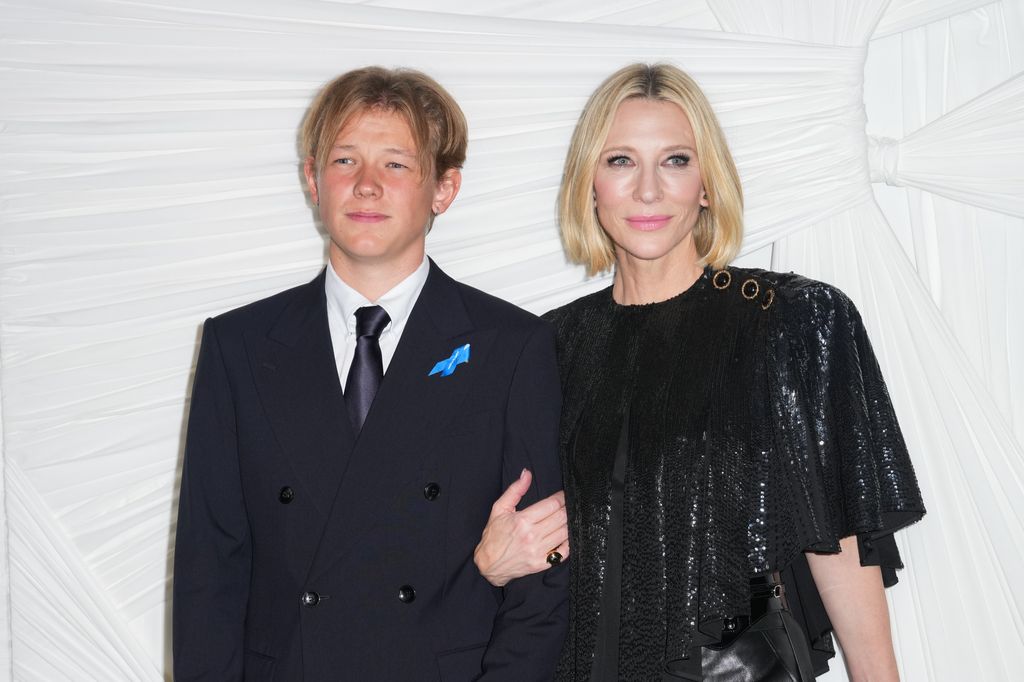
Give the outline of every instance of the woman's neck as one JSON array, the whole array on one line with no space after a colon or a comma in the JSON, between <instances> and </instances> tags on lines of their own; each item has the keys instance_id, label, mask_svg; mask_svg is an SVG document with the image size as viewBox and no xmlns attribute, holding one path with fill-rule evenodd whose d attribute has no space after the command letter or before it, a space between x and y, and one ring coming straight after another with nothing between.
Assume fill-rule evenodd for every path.
<instances>
[{"instance_id":1,"label":"woman's neck","mask_svg":"<svg viewBox=\"0 0 1024 682\"><path fill-rule=\"evenodd\" d=\"M703 269L694 253L691 258L681 259L667 257L655 260L644 260L619 253L617 257L612 293L613 299L618 303L624 305L634 305L660 302L671 298L689 289L702 275Z\"/></svg>"}]
</instances>

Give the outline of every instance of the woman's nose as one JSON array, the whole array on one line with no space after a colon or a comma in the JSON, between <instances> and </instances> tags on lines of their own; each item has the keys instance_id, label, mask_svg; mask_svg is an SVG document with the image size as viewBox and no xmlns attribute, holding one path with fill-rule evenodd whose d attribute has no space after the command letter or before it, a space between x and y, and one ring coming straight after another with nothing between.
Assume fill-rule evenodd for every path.
<instances>
[{"instance_id":1,"label":"woman's nose","mask_svg":"<svg viewBox=\"0 0 1024 682\"><path fill-rule=\"evenodd\" d=\"M634 199L644 203L652 203L662 199L662 192L659 179L655 169L645 169L641 168L638 173L637 178L637 182L634 191Z\"/></svg>"}]
</instances>

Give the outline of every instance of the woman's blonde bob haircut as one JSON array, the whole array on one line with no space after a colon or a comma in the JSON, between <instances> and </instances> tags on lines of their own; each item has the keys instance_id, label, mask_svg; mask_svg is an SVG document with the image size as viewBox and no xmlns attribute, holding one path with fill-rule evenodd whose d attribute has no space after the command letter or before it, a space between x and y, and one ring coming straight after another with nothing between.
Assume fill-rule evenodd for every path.
<instances>
[{"instance_id":1,"label":"woman's blonde bob haircut","mask_svg":"<svg viewBox=\"0 0 1024 682\"><path fill-rule=\"evenodd\" d=\"M323 87L316 96L306 115L301 132L301 153L314 159L316 173L322 172L338 134L352 118L369 110L397 113L403 117L409 126L416 146L420 168L424 178L432 171L438 180L449 168L462 168L466 155L468 133L466 120L462 111L452 96L432 78L421 72L410 69L389 69L377 66L369 66L344 73Z\"/></svg>"},{"instance_id":2,"label":"woman's blonde bob haircut","mask_svg":"<svg viewBox=\"0 0 1024 682\"><path fill-rule=\"evenodd\" d=\"M743 234L743 198L738 173L717 119L707 99L694 80L677 67L666 64L649 65L637 63L625 67L614 73L600 85L587 102L571 138L558 197L558 218L565 248L570 261L586 266L588 276L611 269L615 262L615 246L599 223L594 206L594 176L614 117L620 104L627 99L639 98L671 102L680 106L688 118L694 134L701 178L709 205L700 212L693 234L700 264L724 268L739 252Z\"/></svg>"}]
</instances>

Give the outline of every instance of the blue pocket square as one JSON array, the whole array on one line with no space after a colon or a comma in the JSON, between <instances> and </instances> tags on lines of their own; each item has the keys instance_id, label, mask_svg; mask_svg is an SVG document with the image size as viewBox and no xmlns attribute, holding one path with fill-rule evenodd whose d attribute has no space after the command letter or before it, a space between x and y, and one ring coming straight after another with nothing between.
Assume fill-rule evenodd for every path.
<instances>
[{"instance_id":1,"label":"blue pocket square","mask_svg":"<svg viewBox=\"0 0 1024 682\"><path fill-rule=\"evenodd\" d=\"M428 377L439 373L443 378L452 375L459 364L468 363L470 356L470 344L466 344L456 348L449 357L436 363L433 368L428 374Z\"/></svg>"}]
</instances>

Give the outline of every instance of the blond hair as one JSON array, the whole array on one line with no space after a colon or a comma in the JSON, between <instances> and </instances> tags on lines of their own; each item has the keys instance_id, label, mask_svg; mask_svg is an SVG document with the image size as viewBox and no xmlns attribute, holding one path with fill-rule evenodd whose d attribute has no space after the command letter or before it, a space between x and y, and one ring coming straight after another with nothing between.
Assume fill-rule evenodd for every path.
<instances>
[{"instance_id":1,"label":"blond hair","mask_svg":"<svg viewBox=\"0 0 1024 682\"><path fill-rule=\"evenodd\" d=\"M388 111L401 115L409 125L417 150L420 167L425 178L431 168L438 180L449 168L462 168L466 155L468 129L464 114L452 96L438 82L421 72L409 69L387 69L376 65L350 71L334 79L319 91L305 117L301 133L301 152L314 159L316 173L321 172L337 136L351 118L368 110Z\"/></svg>"},{"instance_id":2,"label":"blond hair","mask_svg":"<svg viewBox=\"0 0 1024 682\"><path fill-rule=\"evenodd\" d=\"M591 96L581 114L571 138L558 197L558 217L563 240L568 257L573 262L585 265L589 276L610 269L615 261L614 245L599 223L594 206L594 179L601 152L619 106L627 99L639 98L670 102L678 105L688 118L694 134L701 178L709 206L701 210L693 234L700 262L721 269L738 254L742 242L743 224L743 198L738 173L717 119L706 97L693 79L677 67L666 64L649 65L637 63L620 69L603 82Z\"/></svg>"}]
</instances>

